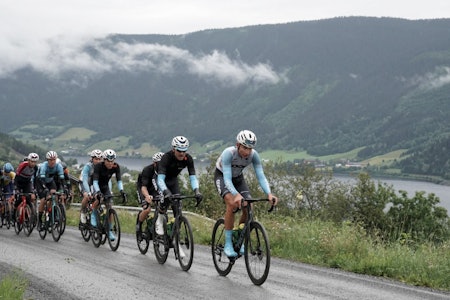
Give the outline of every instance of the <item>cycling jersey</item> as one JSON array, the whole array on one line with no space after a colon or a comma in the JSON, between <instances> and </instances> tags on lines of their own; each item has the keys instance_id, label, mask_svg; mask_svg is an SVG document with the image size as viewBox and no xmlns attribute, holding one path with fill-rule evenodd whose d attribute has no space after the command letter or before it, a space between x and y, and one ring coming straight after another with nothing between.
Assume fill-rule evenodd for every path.
<instances>
[{"instance_id":1,"label":"cycling jersey","mask_svg":"<svg viewBox=\"0 0 450 300\"><path fill-rule=\"evenodd\" d=\"M62 166L60 163L56 163L53 167L48 166L48 161L44 161L46 162L41 163L38 170L38 177L43 183L47 184L51 182L56 180L60 182L58 183L63 183L65 178L64 175L64 171Z\"/></svg>"},{"instance_id":2,"label":"cycling jersey","mask_svg":"<svg viewBox=\"0 0 450 300\"><path fill-rule=\"evenodd\" d=\"M257 179L261 187L266 194L271 193L269 185L267 180L264 174L262 165L260 157L257 151L253 149L248 157L244 158L238 154L238 150L236 146L232 146L227 148L226 148L218 158L216 162L216 168L223 173L224 182L227 189L235 196L238 192L233 183L233 179L243 175L243 171L248 165L252 164L256 174Z\"/></svg>"},{"instance_id":3,"label":"cycling jersey","mask_svg":"<svg viewBox=\"0 0 450 300\"><path fill-rule=\"evenodd\" d=\"M5 173L2 171L1 170L0 184L2 191L5 194L12 195L14 192L14 181L16 174L15 172Z\"/></svg>"},{"instance_id":4,"label":"cycling jersey","mask_svg":"<svg viewBox=\"0 0 450 300\"><path fill-rule=\"evenodd\" d=\"M24 192L31 192L34 188L34 180L38 170L38 166L30 167L28 161L24 161L19 164L19 165L16 171L15 184L17 189L21 190Z\"/></svg>"},{"instance_id":5,"label":"cycling jersey","mask_svg":"<svg viewBox=\"0 0 450 300\"><path fill-rule=\"evenodd\" d=\"M91 191L90 187L93 185L93 181L94 165L92 162L88 162L83 168L79 178L82 184L81 187L82 188L81 192L91 192Z\"/></svg>"},{"instance_id":6,"label":"cycling jersey","mask_svg":"<svg viewBox=\"0 0 450 300\"><path fill-rule=\"evenodd\" d=\"M191 186L193 190L197 189L199 186L197 178L195 172L194 162L192 156L187 152L183 160L179 161L175 156L175 155L171 149L170 151L165 153L158 164L157 169L157 184L161 191L169 189L167 185L170 184L170 191L173 193L179 193L179 190L177 178L180 173L183 169L187 167L188 172Z\"/></svg>"},{"instance_id":7,"label":"cycling jersey","mask_svg":"<svg viewBox=\"0 0 450 300\"><path fill-rule=\"evenodd\" d=\"M121 173L119 163L118 165L115 161L113 166L110 170L105 166L105 162L101 162L94 166L94 171L92 177L93 182L94 192L101 192L104 194L110 194L111 190L109 183L112 176L115 175L119 191L123 190L123 184L121 178Z\"/></svg>"},{"instance_id":8,"label":"cycling jersey","mask_svg":"<svg viewBox=\"0 0 450 300\"><path fill-rule=\"evenodd\" d=\"M141 187L144 186L147 188L148 193L154 197L155 197L161 194L162 196L162 191L158 190L157 181L157 173L154 164L149 164L151 165L146 166L138 176L137 185L138 192L141 199L142 201L144 198L141 191Z\"/></svg>"}]
</instances>

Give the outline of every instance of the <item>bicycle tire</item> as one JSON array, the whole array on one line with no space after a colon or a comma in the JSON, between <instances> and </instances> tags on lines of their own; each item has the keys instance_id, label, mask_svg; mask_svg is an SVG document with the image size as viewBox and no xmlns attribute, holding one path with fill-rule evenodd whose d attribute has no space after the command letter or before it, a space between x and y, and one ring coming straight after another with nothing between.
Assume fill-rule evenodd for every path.
<instances>
[{"instance_id":1,"label":"bicycle tire","mask_svg":"<svg viewBox=\"0 0 450 300\"><path fill-rule=\"evenodd\" d=\"M19 235L22 230L23 225L20 221L20 215L22 210L22 206L20 204L16 211L16 220L14 228L15 230L16 235Z\"/></svg>"},{"instance_id":2,"label":"bicycle tire","mask_svg":"<svg viewBox=\"0 0 450 300\"><path fill-rule=\"evenodd\" d=\"M86 223L82 224L80 220L79 228L82 236L82 237L85 242L89 242L90 238L91 238L90 221L90 213L87 213L86 216Z\"/></svg>"},{"instance_id":3,"label":"bicycle tire","mask_svg":"<svg viewBox=\"0 0 450 300\"><path fill-rule=\"evenodd\" d=\"M65 231L67 219L66 221L66 209L64 204L62 203L60 203L58 204L61 211L61 223L62 221L61 236Z\"/></svg>"},{"instance_id":4,"label":"bicycle tire","mask_svg":"<svg viewBox=\"0 0 450 300\"><path fill-rule=\"evenodd\" d=\"M11 225L14 226L12 215L13 215L13 211L9 204L7 207L5 211L6 227L8 229L10 229Z\"/></svg>"},{"instance_id":5,"label":"bicycle tire","mask_svg":"<svg viewBox=\"0 0 450 300\"><path fill-rule=\"evenodd\" d=\"M175 240L174 249L180 266L183 271L188 271L191 267L193 262L194 254L194 241L193 236L192 229L188 220L186 217L181 215L178 220L174 225L175 235ZM185 257L180 257L180 251L184 253Z\"/></svg>"},{"instance_id":6,"label":"bicycle tire","mask_svg":"<svg viewBox=\"0 0 450 300\"><path fill-rule=\"evenodd\" d=\"M167 215L164 215L163 222L164 235L157 235L156 230L156 226L157 225L153 226L153 243L155 256L159 264L164 264L167 260L170 248L169 245L169 238L167 235ZM154 218L157 219L158 215L159 214L155 214Z\"/></svg>"},{"instance_id":7,"label":"bicycle tire","mask_svg":"<svg viewBox=\"0 0 450 300\"><path fill-rule=\"evenodd\" d=\"M58 242L62 234L63 220L61 209L59 205L55 205L52 210L52 214L50 223L51 225L51 231L54 242Z\"/></svg>"},{"instance_id":8,"label":"bicycle tire","mask_svg":"<svg viewBox=\"0 0 450 300\"><path fill-rule=\"evenodd\" d=\"M1 203L0 204L1 209L0 207L1 214L0 217L0 228L2 228L5 224L6 226L5 220L6 222L6 207L4 203L3 204L3 200L0 200Z\"/></svg>"},{"instance_id":9,"label":"bicycle tire","mask_svg":"<svg viewBox=\"0 0 450 300\"><path fill-rule=\"evenodd\" d=\"M147 236L150 234L147 222L147 220L144 220L141 225L141 232L140 237L137 231L136 232L136 239L138 248L141 254L145 255L147 253L149 246L149 238L151 237ZM138 225L139 221L140 213L142 212L139 212L136 219L136 225Z\"/></svg>"},{"instance_id":10,"label":"bicycle tire","mask_svg":"<svg viewBox=\"0 0 450 300\"><path fill-rule=\"evenodd\" d=\"M96 248L100 247L100 244L102 244L103 236L102 229L101 229L103 225L101 222L100 217L96 209L92 213L93 215L94 213L97 219L97 227L93 227L91 233L91 237L92 243Z\"/></svg>"},{"instance_id":11,"label":"bicycle tire","mask_svg":"<svg viewBox=\"0 0 450 300\"><path fill-rule=\"evenodd\" d=\"M213 228L212 237L211 247L213 262L216 270L220 276L227 276L230 272L233 266L233 264L228 257L224 254L225 238L225 231L224 218L219 218L216 222Z\"/></svg>"},{"instance_id":12,"label":"bicycle tire","mask_svg":"<svg viewBox=\"0 0 450 300\"><path fill-rule=\"evenodd\" d=\"M23 221L23 230L26 236L30 236L30 235L33 230L32 211L30 206L26 204L25 209Z\"/></svg>"},{"instance_id":13,"label":"bicycle tire","mask_svg":"<svg viewBox=\"0 0 450 300\"><path fill-rule=\"evenodd\" d=\"M105 229L109 245L112 251L116 251L119 247L120 244L121 234L119 219L117 213L112 207L109 211L109 220L113 223L109 224L110 221L107 221L105 224L106 228ZM109 229L110 231L111 229L115 236L115 237L114 241L109 238Z\"/></svg>"},{"instance_id":14,"label":"bicycle tire","mask_svg":"<svg viewBox=\"0 0 450 300\"><path fill-rule=\"evenodd\" d=\"M245 250L244 255L247 272L252 282L256 285L262 285L268 277L270 266L270 250L269 241L265 230L262 224L256 221L251 221L249 232L245 240Z\"/></svg>"}]
</instances>

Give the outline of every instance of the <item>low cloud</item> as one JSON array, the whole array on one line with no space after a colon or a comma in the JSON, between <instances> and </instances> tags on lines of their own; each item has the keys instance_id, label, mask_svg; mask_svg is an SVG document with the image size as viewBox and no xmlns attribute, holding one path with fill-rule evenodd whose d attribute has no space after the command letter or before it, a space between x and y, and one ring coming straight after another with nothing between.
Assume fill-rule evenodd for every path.
<instances>
[{"instance_id":1,"label":"low cloud","mask_svg":"<svg viewBox=\"0 0 450 300\"><path fill-rule=\"evenodd\" d=\"M54 80L63 80L77 85L84 86L96 78L100 77L104 74L120 71L133 72L158 72L169 76L183 72L208 81L212 80L224 85L236 86L247 83L259 85L266 84L274 84L288 79L278 73L267 63L260 63L253 65L247 64L239 59L231 59L226 53L216 50L206 54L194 54L184 49L158 44L150 44L140 43L130 44L122 42L114 43L107 39L99 38L100 39L71 40L60 37L55 37L47 40L37 40L31 45L22 45L19 41L15 42L10 40L8 44L0 42L0 50L3 46L5 54L0 56L0 78L12 77L19 69L30 68Z\"/></svg>"},{"instance_id":2,"label":"low cloud","mask_svg":"<svg viewBox=\"0 0 450 300\"><path fill-rule=\"evenodd\" d=\"M420 88L425 90L429 90L439 88L445 85L450 84L450 67L444 66L434 68L436 69L432 72L429 72L423 75L413 77L407 81L407 82Z\"/></svg>"}]
</instances>

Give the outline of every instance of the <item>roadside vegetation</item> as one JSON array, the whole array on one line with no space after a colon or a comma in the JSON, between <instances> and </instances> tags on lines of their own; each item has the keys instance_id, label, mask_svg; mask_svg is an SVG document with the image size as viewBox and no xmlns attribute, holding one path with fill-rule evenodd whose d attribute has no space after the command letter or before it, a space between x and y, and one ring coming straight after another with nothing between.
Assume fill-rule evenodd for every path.
<instances>
[{"instance_id":1,"label":"roadside vegetation","mask_svg":"<svg viewBox=\"0 0 450 300\"><path fill-rule=\"evenodd\" d=\"M373 181L367 173L356 174L356 184L352 185L335 180L330 172L321 171L309 166L303 166L269 163L265 167L265 171L274 193L282 200L274 213L267 213L268 205L255 205L257 219L262 222L268 232L273 256L294 261L335 268L358 273L384 277L415 285L450 291L450 220L446 209L439 206L439 199L433 194L426 194L420 191L411 196L403 191L395 191L392 186ZM213 182L212 172L206 172L199 175L200 185L205 199L197 209L189 200L183 203L185 211L195 212L201 216L187 215L193 225L195 243L209 245L214 222L223 215L224 206L218 197ZM135 229L135 213L120 211L121 229L125 232L133 234ZM252 172L247 172L247 177L254 197L263 197ZM134 183L126 183L125 188L129 198L129 205L137 206ZM78 226L78 210L70 210L70 225ZM190 194L190 190L184 189L185 194Z\"/></svg>"},{"instance_id":2,"label":"roadside vegetation","mask_svg":"<svg viewBox=\"0 0 450 300\"><path fill-rule=\"evenodd\" d=\"M21 272L16 270L17 271L12 271L6 274L2 274L0 284L0 299L15 300L20 300L25 298L23 296L28 285L28 281L25 276Z\"/></svg>"}]
</instances>

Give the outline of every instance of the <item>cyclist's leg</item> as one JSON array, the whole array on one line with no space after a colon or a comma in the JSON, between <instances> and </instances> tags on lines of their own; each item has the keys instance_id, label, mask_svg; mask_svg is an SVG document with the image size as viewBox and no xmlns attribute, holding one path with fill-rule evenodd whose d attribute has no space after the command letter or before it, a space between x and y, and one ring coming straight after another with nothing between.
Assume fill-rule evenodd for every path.
<instances>
[{"instance_id":1,"label":"cyclist's leg","mask_svg":"<svg viewBox=\"0 0 450 300\"><path fill-rule=\"evenodd\" d=\"M84 191L83 194L83 198L81 202L80 215L80 222L84 224L86 223L86 211L88 203L90 197L88 193L89 192Z\"/></svg>"}]
</instances>

